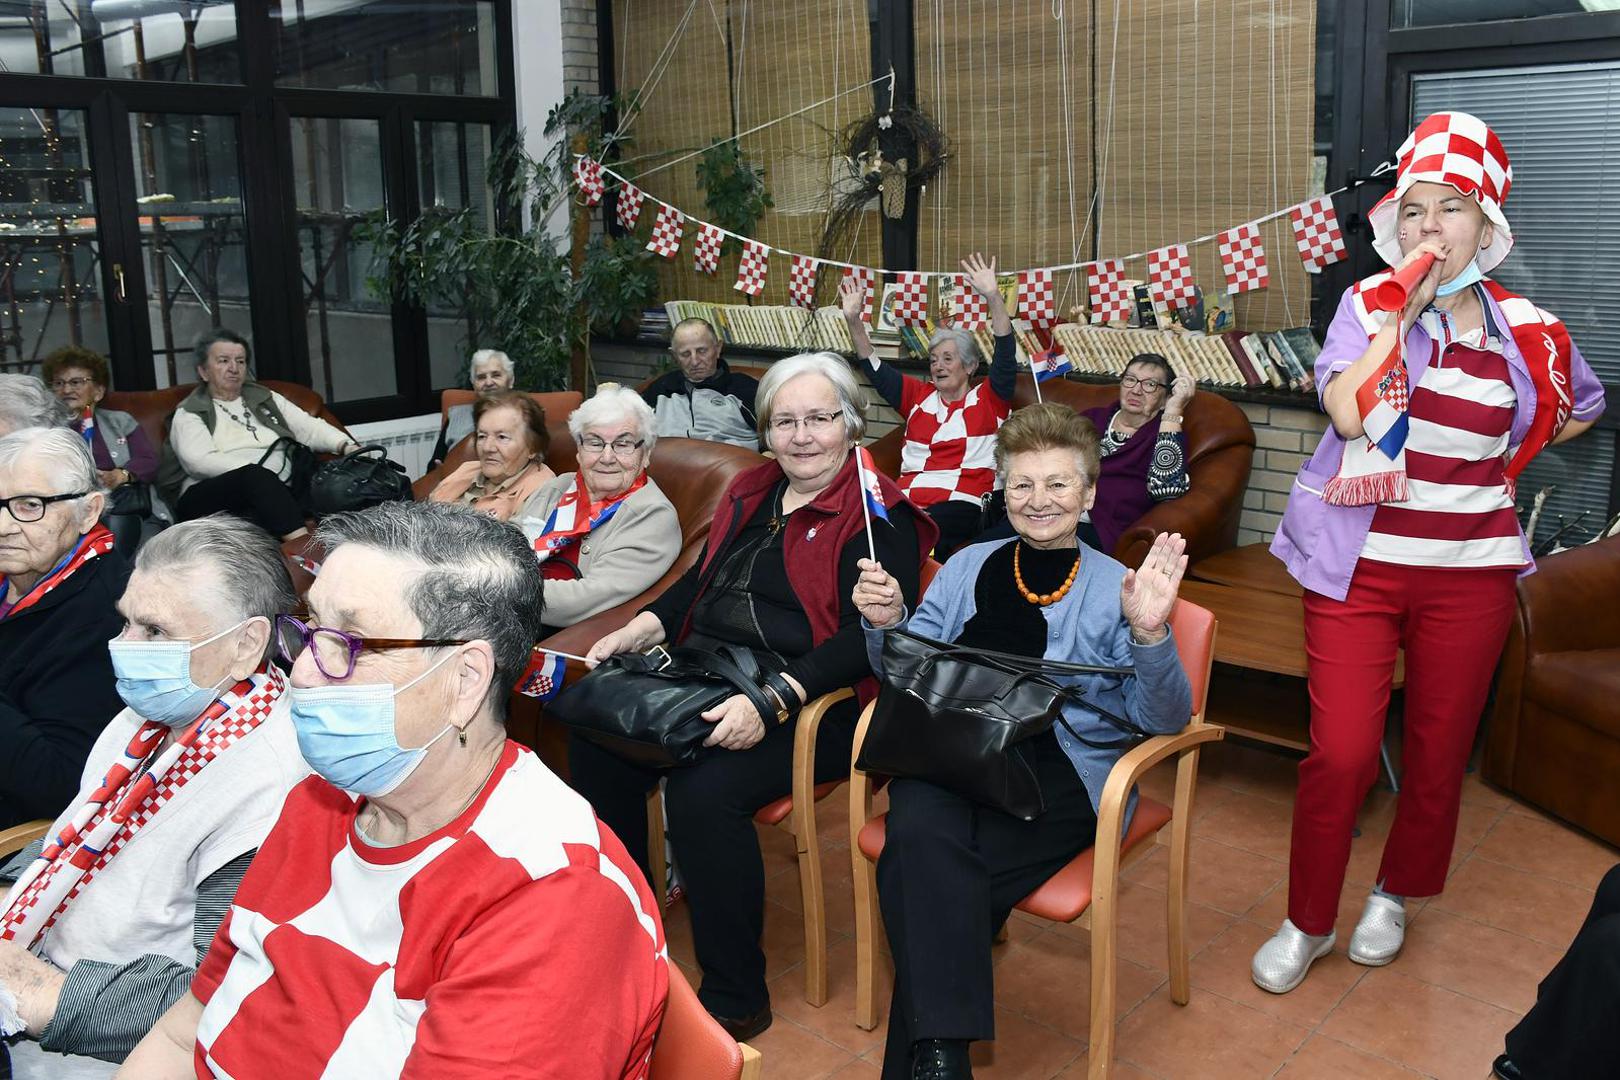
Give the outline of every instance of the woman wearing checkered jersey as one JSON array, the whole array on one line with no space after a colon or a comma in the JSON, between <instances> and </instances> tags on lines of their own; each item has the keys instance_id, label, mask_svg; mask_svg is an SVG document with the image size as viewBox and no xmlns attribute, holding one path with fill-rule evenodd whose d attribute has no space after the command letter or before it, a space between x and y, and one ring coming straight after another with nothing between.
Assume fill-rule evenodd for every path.
<instances>
[{"instance_id":1,"label":"woman wearing checkered jersey","mask_svg":"<svg viewBox=\"0 0 1620 1080\"><path fill-rule=\"evenodd\" d=\"M968 284L987 304L995 347L988 378L976 385L971 382L983 359L978 343L968 331L947 327L936 331L929 344L929 379L910 378L876 356L862 319L867 291L863 283L846 276L840 287L840 304L858 356L867 361L873 388L902 416L904 439L899 486L912 502L927 511L941 530L933 555L941 561L981 532L983 499L995 489L995 434L1010 414L1017 375L1015 341L1010 317L997 285L996 261L975 253L960 263Z\"/></svg>"},{"instance_id":2,"label":"woman wearing checkered jersey","mask_svg":"<svg viewBox=\"0 0 1620 1080\"><path fill-rule=\"evenodd\" d=\"M1498 136L1473 115L1449 111L1426 118L1400 147L1396 188L1369 212L1377 253L1393 268L1419 274L1399 312L1380 311L1377 296L1390 271L1368 278L1346 290L1317 361L1316 380L1331 425L1296 479L1272 549L1304 588L1304 627L1312 705L1310 754L1300 767L1291 845L1288 918L1252 960L1252 978L1273 994L1291 991L1334 945L1334 927L1357 811L1374 777L1398 649L1405 655L1403 780L1383 858L1347 950L1351 961L1372 967L1392 962L1405 942L1405 897L1437 895L1444 885L1457 826L1463 769L1515 606L1515 580L1534 566L1515 511L1515 478L1537 451L1586 431L1604 410L1603 389L1557 318L1484 276L1506 258L1514 239L1502 209L1513 176Z\"/></svg>"}]
</instances>

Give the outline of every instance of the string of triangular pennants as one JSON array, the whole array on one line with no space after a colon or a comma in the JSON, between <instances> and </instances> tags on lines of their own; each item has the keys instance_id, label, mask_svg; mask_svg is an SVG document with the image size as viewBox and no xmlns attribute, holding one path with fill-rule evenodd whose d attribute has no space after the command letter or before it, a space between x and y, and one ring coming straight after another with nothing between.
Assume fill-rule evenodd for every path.
<instances>
[{"instance_id":1,"label":"string of triangular pennants","mask_svg":"<svg viewBox=\"0 0 1620 1080\"><path fill-rule=\"evenodd\" d=\"M1019 315L1042 331L1060 322L1053 278L1057 272L1086 269L1092 323L1126 321L1134 303L1125 275L1126 262L1146 258L1148 288L1154 300L1174 309L1196 301L1189 247L1216 240L1228 294L1235 295L1268 287L1271 278L1258 227L1280 217L1289 216L1299 256L1307 272L1314 273L1347 257L1347 249L1332 198L1366 182L1370 177L1216 233L1147 251L1112 258L1001 272L1001 276L1018 278ZM717 273L722 242L729 237L742 243L742 253L734 289L752 297L763 292L772 251L789 259L788 296L793 305L813 310L816 285L822 266L838 267L866 291L864 318L870 324L879 269L785 251L687 215L675 206L642 191L633 182L586 154L576 158L572 174L586 206L599 205L610 178L619 184L617 220L626 231L633 230L648 199L660 208L646 248L670 260L678 255L689 224L696 227L692 264L699 273ZM928 278L951 280L955 325L972 331L988 324L988 307L960 273L929 271L890 271L898 285L893 316L902 325L922 325L928 318ZM1395 166L1388 163L1373 171L1372 178Z\"/></svg>"}]
</instances>

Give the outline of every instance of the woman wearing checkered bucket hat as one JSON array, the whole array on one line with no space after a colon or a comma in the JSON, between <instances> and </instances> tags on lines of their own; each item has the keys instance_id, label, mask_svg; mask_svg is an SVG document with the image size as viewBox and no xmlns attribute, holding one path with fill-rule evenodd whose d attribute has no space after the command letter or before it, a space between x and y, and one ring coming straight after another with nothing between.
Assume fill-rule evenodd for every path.
<instances>
[{"instance_id":1,"label":"woman wearing checkered bucket hat","mask_svg":"<svg viewBox=\"0 0 1620 1080\"><path fill-rule=\"evenodd\" d=\"M1267 992L1286 993L1301 983L1313 961L1331 951L1356 814L1375 776L1398 649L1405 652L1404 776L1381 862L1347 952L1352 962L1377 967L1395 959L1405 938L1404 899L1440 893L1455 839L1464 766L1514 608L1514 580L1534 567L1515 509L1515 479L1537 451L1587 430L1604 409L1603 389L1558 319L1486 277L1508 254L1514 238L1502 208L1513 179L1509 159L1496 135L1474 115L1447 111L1425 118L1400 146L1396 187L1370 211L1376 252L1392 267L1345 291L1315 367L1322 405L1333 422L1296 479L1272 549L1303 587L1311 705L1311 753L1300 766L1291 845L1288 918L1253 957L1252 979Z\"/></svg>"}]
</instances>

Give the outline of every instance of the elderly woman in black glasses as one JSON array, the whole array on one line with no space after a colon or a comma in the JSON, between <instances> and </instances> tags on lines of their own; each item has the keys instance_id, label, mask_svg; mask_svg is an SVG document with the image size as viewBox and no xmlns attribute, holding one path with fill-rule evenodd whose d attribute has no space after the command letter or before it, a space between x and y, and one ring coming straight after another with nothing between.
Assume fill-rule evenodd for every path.
<instances>
[{"instance_id":1,"label":"elderly woman in black glasses","mask_svg":"<svg viewBox=\"0 0 1620 1080\"><path fill-rule=\"evenodd\" d=\"M1104 553L1111 553L1121 534L1155 504L1188 493L1191 484L1186 471L1187 451L1182 429L1184 410L1196 392L1196 382L1185 376L1177 376L1164 356L1145 352L1132 358L1121 377L1119 403L1082 412L1100 432L1101 472L1095 486L1096 502L1081 524L1081 538Z\"/></svg>"},{"instance_id":2,"label":"elderly woman in black glasses","mask_svg":"<svg viewBox=\"0 0 1620 1080\"><path fill-rule=\"evenodd\" d=\"M682 532L675 508L646 471L657 437L653 411L634 390L607 382L568 417L568 428L577 445L578 471L557 476L543 484L511 520L532 543L544 583L547 635L639 596L661 578L679 554Z\"/></svg>"}]
</instances>

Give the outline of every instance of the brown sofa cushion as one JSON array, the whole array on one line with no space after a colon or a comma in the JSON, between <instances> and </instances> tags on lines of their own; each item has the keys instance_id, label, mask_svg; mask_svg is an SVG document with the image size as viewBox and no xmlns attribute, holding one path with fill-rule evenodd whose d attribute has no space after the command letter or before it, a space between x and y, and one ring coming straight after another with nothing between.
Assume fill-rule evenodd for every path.
<instances>
[{"instance_id":1,"label":"brown sofa cushion","mask_svg":"<svg viewBox=\"0 0 1620 1080\"><path fill-rule=\"evenodd\" d=\"M1620 648L1609 648L1546 653L1533 656L1529 661L1523 693L1526 700L1578 721L1611 738L1620 739L1620 670Z\"/></svg>"},{"instance_id":2,"label":"brown sofa cushion","mask_svg":"<svg viewBox=\"0 0 1620 1080\"><path fill-rule=\"evenodd\" d=\"M161 447L167 438L169 423L176 408L195 388L195 383L148 391L110 391L101 402L101 407L129 413L137 420L154 447ZM347 430L317 392L307 386L275 380L263 380L260 384L282 395L295 405L343 430Z\"/></svg>"}]
</instances>

